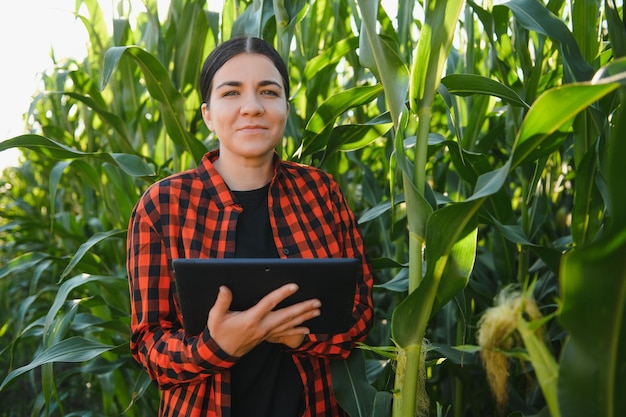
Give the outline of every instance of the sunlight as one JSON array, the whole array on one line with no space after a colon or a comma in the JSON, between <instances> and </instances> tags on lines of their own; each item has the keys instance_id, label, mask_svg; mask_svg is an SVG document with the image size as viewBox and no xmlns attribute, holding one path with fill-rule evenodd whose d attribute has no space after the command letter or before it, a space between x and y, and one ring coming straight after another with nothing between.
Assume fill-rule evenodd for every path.
<instances>
[{"instance_id":1,"label":"sunlight","mask_svg":"<svg viewBox=\"0 0 626 417\"><path fill-rule=\"evenodd\" d=\"M24 133L24 122L23 117L39 87L38 75L52 66L51 50L57 59L64 57L80 57L86 55L86 30L80 21L76 21L72 13L72 3L65 0L24 0L17 2L3 2L0 6L0 54L3 58L2 77L0 77L0 89L2 96L0 103L0 140L4 140ZM20 152L15 149L0 152L0 170L6 166L15 165Z\"/></svg>"},{"instance_id":2,"label":"sunlight","mask_svg":"<svg viewBox=\"0 0 626 417\"><path fill-rule=\"evenodd\" d=\"M83 23L75 18L73 12L74 2L66 0L22 0L2 3L0 7L0 53L4 63L0 80L0 89L2 96L0 103L0 141L23 134L25 130L24 116L33 98L40 90L39 75L53 66L52 53L57 60L70 57L80 59L87 54L88 35ZM20 152L16 149L10 149L0 153L0 170L7 166L17 165ZM107 22L111 23L113 18L113 1L99 1ZM382 4L391 18L395 18L397 12L395 1L382 0ZM209 11L221 12L224 0L212 0L206 3ZM164 19L171 0L158 0L159 14ZM145 10L141 0L128 0L125 5L136 11Z\"/></svg>"},{"instance_id":3,"label":"sunlight","mask_svg":"<svg viewBox=\"0 0 626 417\"><path fill-rule=\"evenodd\" d=\"M2 96L0 103L0 141L23 134L25 130L24 116L33 98L40 90L39 75L53 66L52 55L57 60L68 58L82 59L87 53L88 34L82 22L74 17L74 2L66 0L23 0L11 2L1 2L0 7L0 54L3 58L3 64L0 80L0 89ZM17 165L20 152L16 149L10 149L0 153L0 170L7 166ZM101 1L100 5L107 22L113 21L112 1ZM145 10L141 0L130 0L131 10ZM169 5L168 1L159 1L159 13L165 14Z\"/></svg>"}]
</instances>

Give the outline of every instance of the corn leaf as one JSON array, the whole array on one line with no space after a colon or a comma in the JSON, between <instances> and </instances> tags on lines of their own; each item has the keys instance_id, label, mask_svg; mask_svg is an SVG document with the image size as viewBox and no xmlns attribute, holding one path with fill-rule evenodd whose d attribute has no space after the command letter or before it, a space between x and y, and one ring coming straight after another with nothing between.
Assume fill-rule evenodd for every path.
<instances>
[{"instance_id":1,"label":"corn leaf","mask_svg":"<svg viewBox=\"0 0 626 417\"><path fill-rule=\"evenodd\" d=\"M374 401L377 390L367 382L363 352L359 349L354 349L346 360L331 362L331 370L334 383L334 393L342 408L347 411L351 417L370 417L374 405Z\"/></svg>"},{"instance_id":2,"label":"corn leaf","mask_svg":"<svg viewBox=\"0 0 626 417\"><path fill-rule=\"evenodd\" d=\"M107 351L114 349L114 346L104 344L81 337L73 337L61 341L36 355L30 363L14 370L7 375L0 386L0 392L13 380L19 376L44 364L59 362L67 362L74 363L87 361L96 357Z\"/></svg>"},{"instance_id":3,"label":"corn leaf","mask_svg":"<svg viewBox=\"0 0 626 417\"><path fill-rule=\"evenodd\" d=\"M162 115L168 135L179 147L189 152L195 160L199 161L208 149L198 140L190 135L186 126L184 102L182 94L174 86L167 71L154 55L136 46L111 47L105 55L103 73L101 84L102 89L106 86L113 72L123 56L129 56L142 69L147 88L151 96L162 105Z\"/></svg>"},{"instance_id":4,"label":"corn leaf","mask_svg":"<svg viewBox=\"0 0 626 417\"><path fill-rule=\"evenodd\" d=\"M474 94L483 94L498 97L510 104L521 107L530 107L514 90L492 79L483 76L472 74L450 74L442 79L441 82L447 89L452 94L464 96Z\"/></svg>"},{"instance_id":5,"label":"corn leaf","mask_svg":"<svg viewBox=\"0 0 626 417\"><path fill-rule=\"evenodd\" d=\"M568 130L574 117L581 111L593 103L616 89L619 83L594 85L590 84L572 84L551 89L537 98L525 118L516 139L512 161L511 170L524 162L534 160L543 155L550 153L554 149L552 141L554 132Z\"/></svg>"},{"instance_id":6,"label":"corn leaf","mask_svg":"<svg viewBox=\"0 0 626 417\"><path fill-rule=\"evenodd\" d=\"M360 61L363 66L370 69L379 79L383 87L393 122L396 128L406 100L409 87L409 71L406 65L387 43L383 41L377 32L377 18L378 2L362 0L357 1L362 15L361 34L359 46L360 50Z\"/></svg>"},{"instance_id":7,"label":"corn leaf","mask_svg":"<svg viewBox=\"0 0 626 417\"><path fill-rule=\"evenodd\" d=\"M94 246L102 241L106 241L114 237L121 237L126 235L127 231L125 229L121 230L114 229L104 232L100 232L93 235L85 242L81 245L72 258L61 275L61 278L65 278L80 261L87 252Z\"/></svg>"},{"instance_id":8,"label":"corn leaf","mask_svg":"<svg viewBox=\"0 0 626 417\"><path fill-rule=\"evenodd\" d=\"M626 415L626 402L622 400L626 388L626 231L622 230L620 234L602 239L586 247L573 250L565 256L561 278L563 304L559 319L563 327L570 335L563 352L560 364L559 382L559 395L562 414L569 417L580 417L594 415L609 417L618 417Z\"/></svg>"},{"instance_id":9,"label":"corn leaf","mask_svg":"<svg viewBox=\"0 0 626 417\"><path fill-rule=\"evenodd\" d=\"M378 86L358 87L341 92L329 98L323 102L311 117L307 124L303 140L303 145L302 156L306 156L321 150L328 144L329 138L336 120L345 112L351 108L369 103L377 97L383 89L379 84Z\"/></svg>"},{"instance_id":10,"label":"corn leaf","mask_svg":"<svg viewBox=\"0 0 626 417\"><path fill-rule=\"evenodd\" d=\"M420 345L429 318L464 288L468 281L474 259L476 247L476 212L482 203L482 199L468 202L452 204L434 212L428 219L426 239L426 253L427 267L424 279L416 289L395 308L392 320L392 330L393 340L401 347L405 348L412 345Z\"/></svg>"},{"instance_id":11,"label":"corn leaf","mask_svg":"<svg viewBox=\"0 0 626 417\"><path fill-rule=\"evenodd\" d=\"M558 42L561 48L563 55L563 59L571 70L577 81L586 81L590 80L593 74L593 68L584 59L573 35L563 21L558 18L545 7L542 3L537 0L511 0L501 4L503 6L508 7L513 13L517 21L527 29L543 34Z\"/></svg>"}]
</instances>

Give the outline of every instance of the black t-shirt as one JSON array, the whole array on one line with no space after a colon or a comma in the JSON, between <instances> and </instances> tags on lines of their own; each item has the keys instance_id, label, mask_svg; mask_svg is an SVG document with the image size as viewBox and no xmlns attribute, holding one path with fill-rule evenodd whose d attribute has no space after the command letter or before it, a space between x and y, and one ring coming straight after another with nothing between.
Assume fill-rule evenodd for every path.
<instances>
[{"instance_id":1,"label":"black t-shirt","mask_svg":"<svg viewBox=\"0 0 626 417\"><path fill-rule=\"evenodd\" d=\"M290 354L284 351L284 347L273 343L263 342L240 359L231 369L231 409L233 417L294 417L302 415L304 410L303 389L301 378ZM269 220L268 205L268 193L269 185L260 189L249 191L237 191L233 192L244 210L239 216L236 233L236 246L235 257L278 257Z\"/></svg>"}]
</instances>

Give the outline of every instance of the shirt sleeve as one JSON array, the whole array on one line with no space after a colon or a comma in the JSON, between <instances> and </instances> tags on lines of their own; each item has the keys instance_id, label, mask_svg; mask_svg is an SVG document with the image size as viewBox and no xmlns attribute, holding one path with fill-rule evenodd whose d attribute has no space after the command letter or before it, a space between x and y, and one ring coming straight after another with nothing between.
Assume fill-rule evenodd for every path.
<instances>
[{"instance_id":1,"label":"shirt sleeve","mask_svg":"<svg viewBox=\"0 0 626 417\"><path fill-rule=\"evenodd\" d=\"M131 338L130 345L133 356L147 371L150 376L163 389L171 388L178 384L193 384L231 367L237 359L224 352L211 337L207 328L198 336L186 335L181 324L175 298L175 289L170 264L166 239L164 238L158 196L151 198L146 194L135 208L131 216L128 233L127 252L127 268L131 299ZM173 207L168 207L165 211L170 212Z\"/></svg>"},{"instance_id":2,"label":"shirt sleeve","mask_svg":"<svg viewBox=\"0 0 626 417\"><path fill-rule=\"evenodd\" d=\"M356 344L364 341L373 323L373 310L372 295L373 279L372 270L365 249L363 239L354 215L340 191L338 184L333 181L331 186L332 200L335 207L335 220L337 224L336 230L343 247L343 257L357 258L361 260L361 268L356 287L352 314L353 320L353 325L347 332L335 335L311 334L306 336L302 345L293 351L296 354L300 353L315 356L346 359Z\"/></svg>"}]
</instances>

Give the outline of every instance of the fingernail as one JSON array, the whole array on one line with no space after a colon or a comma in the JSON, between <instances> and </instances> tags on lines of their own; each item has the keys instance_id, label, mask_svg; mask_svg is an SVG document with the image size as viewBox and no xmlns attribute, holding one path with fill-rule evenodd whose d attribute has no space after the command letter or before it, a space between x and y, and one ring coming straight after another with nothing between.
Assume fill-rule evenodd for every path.
<instances>
[{"instance_id":1,"label":"fingernail","mask_svg":"<svg viewBox=\"0 0 626 417\"><path fill-rule=\"evenodd\" d=\"M296 284L291 284L289 288L290 288L290 290L294 292L298 290L298 285Z\"/></svg>"},{"instance_id":2,"label":"fingernail","mask_svg":"<svg viewBox=\"0 0 626 417\"><path fill-rule=\"evenodd\" d=\"M321 302L319 301L314 301L313 303L313 307L316 308L320 308L321 306Z\"/></svg>"}]
</instances>

